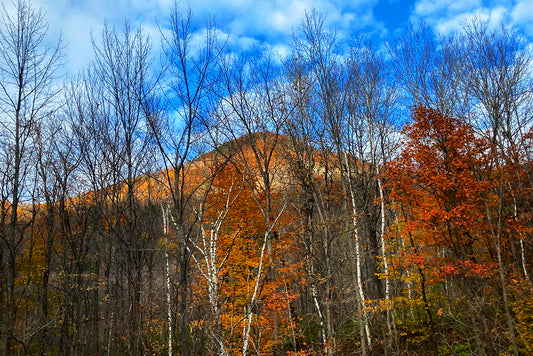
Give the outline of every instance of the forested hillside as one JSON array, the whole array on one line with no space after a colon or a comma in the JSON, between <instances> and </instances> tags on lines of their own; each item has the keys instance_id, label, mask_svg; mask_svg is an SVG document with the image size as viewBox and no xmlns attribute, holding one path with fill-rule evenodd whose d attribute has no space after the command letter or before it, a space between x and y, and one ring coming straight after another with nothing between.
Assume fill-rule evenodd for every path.
<instances>
[{"instance_id":1,"label":"forested hillside","mask_svg":"<svg viewBox=\"0 0 533 356\"><path fill-rule=\"evenodd\" d=\"M106 26L93 40L95 60L74 78L61 77L63 44L59 39L51 47L44 13L26 0L19 0L16 13L1 12L0 29L0 355L524 355L533 354L533 162L533 65L531 43L514 28L489 26L476 18L464 24L461 33L438 36L426 24L415 24L385 43L370 42L363 36L348 39L325 25L323 14L310 12L295 30L290 53L284 57L264 48L234 48L208 20L206 29L193 29L192 15L175 6L170 10L171 30L162 33L162 53L154 53L152 41L141 28Z\"/></svg>"}]
</instances>

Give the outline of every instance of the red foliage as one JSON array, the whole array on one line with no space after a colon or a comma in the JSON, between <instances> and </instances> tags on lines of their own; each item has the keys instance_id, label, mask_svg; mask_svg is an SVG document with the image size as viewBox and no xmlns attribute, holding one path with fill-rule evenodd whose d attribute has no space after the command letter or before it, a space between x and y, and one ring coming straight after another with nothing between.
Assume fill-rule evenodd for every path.
<instances>
[{"instance_id":1,"label":"red foliage","mask_svg":"<svg viewBox=\"0 0 533 356\"><path fill-rule=\"evenodd\" d=\"M478 273L485 276L485 268L466 268L465 263L470 262L477 266L483 266L474 262L481 262L487 259L482 252L491 249L486 237L487 229L483 198L490 184L483 178L488 167L488 142L476 136L472 127L456 119L445 117L435 110L419 107L413 111L413 122L404 128L403 133L406 137L405 146L400 156L386 166L390 198L400 206L401 216L405 224L402 232L403 238L412 248L406 252L406 261L422 268L432 266L435 272L434 277L440 279L447 275Z\"/></svg>"}]
</instances>

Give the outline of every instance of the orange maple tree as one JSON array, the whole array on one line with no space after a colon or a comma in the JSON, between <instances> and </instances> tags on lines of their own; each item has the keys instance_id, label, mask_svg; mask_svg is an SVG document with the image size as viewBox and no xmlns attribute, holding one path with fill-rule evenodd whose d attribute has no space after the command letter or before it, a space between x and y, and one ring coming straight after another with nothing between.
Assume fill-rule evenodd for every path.
<instances>
[{"instance_id":1,"label":"orange maple tree","mask_svg":"<svg viewBox=\"0 0 533 356\"><path fill-rule=\"evenodd\" d=\"M392 206L398 214L395 232L390 234L399 251L392 259L392 271L407 284L410 308L413 313L413 305L420 305L427 316L429 329L426 333L434 354L438 354L438 334L436 330L436 316L443 317L442 307L451 307L450 291L467 288L478 294L481 286L485 285L497 274L498 266L494 257L494 246L487 217L488 211L498 205L499 197L489 194L494 178L490 161L490 146L488 141L478 136L470 125L457 119L445 116L433 109L418 107L413 111L411 124L406 125L402 133L405 137L401 154L386 166L386 177Z\"/></svg>"},{"instance_id":2,"label":"orange maple tree","mask_svg":"<svg viewBox=\"0 0 533 356\"><path fill-rule=\"evenodd\" d=\"M490 272L491 258L479 251L490 251L491 245L487 238L483 194L488 189L490 182L480 178L488 163L487 156L488 144L486 140L476 137L473 128L457 119L446 117L431 109L419 107L413 111L413 122L405 127L403 133L406 137L405 146L399 157L387 165L388 187L391 191L390 196L399 209L401 218L404 222L402 234L409 247L403 259L404 265L414 264L428 269L433 266L434 277L440 280L447 275L464 274L485 274Z\"/></svg>"}]
</instances>

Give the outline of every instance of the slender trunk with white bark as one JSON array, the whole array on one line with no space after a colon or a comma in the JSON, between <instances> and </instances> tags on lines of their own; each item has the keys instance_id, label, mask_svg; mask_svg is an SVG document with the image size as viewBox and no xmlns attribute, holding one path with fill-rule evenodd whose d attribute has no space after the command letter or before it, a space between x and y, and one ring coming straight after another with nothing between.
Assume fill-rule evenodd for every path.
<instances>
[{"instance_id":1,"label":"slender trunk with white bark","mask_svg":"<svg viewBox=\"0 0 533 356\"><path fill-rule=\"evenodd\" d=\"M173 334L172 321L171 294L170 266L169 262L168 241L168 237L169 219L168 221L169 206L166 210L163 206L161 206L163 218L163 231L165 238L165 253L166 275L166 290L167 312L167 322L168 326L167 330L168 334L168 356L172 356Z\"/></svg>"}]
</instances>

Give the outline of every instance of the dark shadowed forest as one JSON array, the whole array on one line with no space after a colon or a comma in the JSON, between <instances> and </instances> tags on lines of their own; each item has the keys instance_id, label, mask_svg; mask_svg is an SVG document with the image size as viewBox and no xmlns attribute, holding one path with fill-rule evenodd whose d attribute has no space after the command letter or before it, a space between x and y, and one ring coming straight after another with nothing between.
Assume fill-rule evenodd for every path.
<instances>
[{"instance_id":1,"label":"dark shadowed forest","mask_svg":"<svg viewBox=\"0 0 533 356\"><path fill-rule=\"evenodd\" d=\"M93 39L94 61L73 78L62 75L64 43L49 36L45 13L28 0L16 0L16 12L1 11L0 24L0 355L497 355L529 355L533 353L533 161L533 64L531 44L519 30L504 25L493 27L476 18L464 23L460 33L437 35L424 23L412 24L386 42L376 43L362 35L348 39L325 25L325 14L309 12L294 31L289 54L282 56L267 48L234 49L209 19L202 30L194 27L193 14L175 5L170 10L170 31L164 31L159 52L143 29L127 22L120 29L107 23Z\"/></svg>"}]
</instances>

